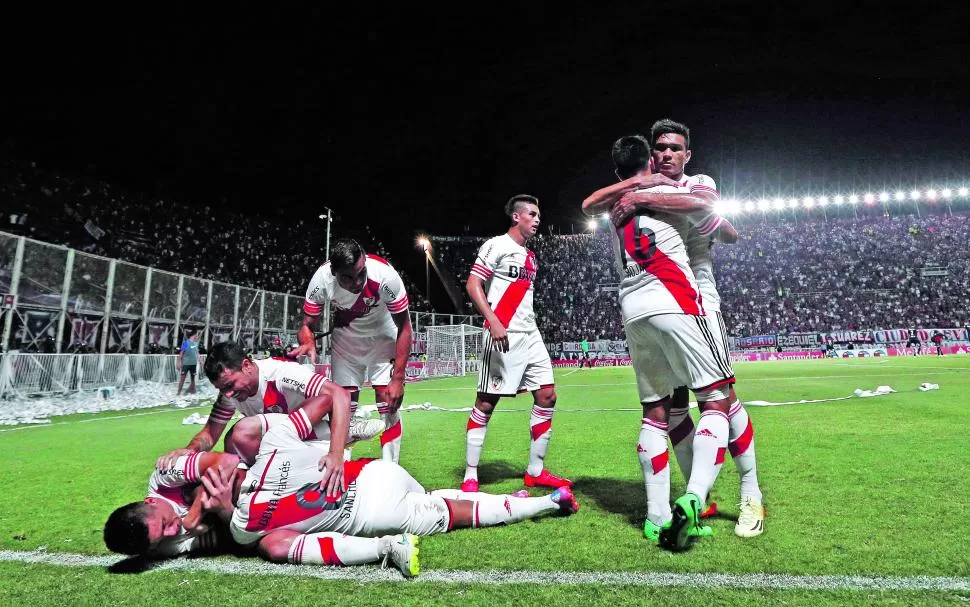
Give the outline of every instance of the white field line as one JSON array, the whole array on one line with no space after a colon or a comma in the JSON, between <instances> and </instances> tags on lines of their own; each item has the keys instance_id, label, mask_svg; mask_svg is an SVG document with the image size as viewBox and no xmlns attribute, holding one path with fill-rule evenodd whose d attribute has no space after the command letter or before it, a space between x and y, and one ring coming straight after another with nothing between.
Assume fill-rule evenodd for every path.
<instances>
[{"instance_id":1,"label":"white field line","mask_svg":"<svg viewBox=\"0 0 970 607\"><path fill-rule=\"evenodd\" d=\"M87 423L134 417L151 415L181 411L186 411L204 408L211 408L211 403L206 405L187 407L180 409L169 409L138 413L91 418L89 419L59 422L55 422L48 424L30 424L2 429L0 429L0 433L17 431L80 423Z\"/></svg>"},{"instance_id":2,"label":"white field line","mask_svg":"<svg viewBox=\"0 0 970 607\"><path fill-rule=\"evenodd\" d=\"M515 584L558 585L661 586L667 587L805 590L821 591L838 590L923 591L949 592L970 590L970 578L957 577L833 575L747 574L586 571L581 572L431 570L423 572L409 583L428 583L502 585ZM236 575L266 575L300 577L359 582L405 582L397 571L375 567L322 567L273 564L257 560L209 560L200 558L170 560L158 564L150 571L203 572ZM113 556L87 556L77 554L2 550L0 554L0 561L42 564L72 567L109 567L123 559Z\"/></svg>"},{"instance_id":3,"label":"white field line","mask_svg":"<svg viewBox=\"0 0 970 607\"><path fill-rule=\"evenodd\" d=\"M770 377L756 378L744 378L739 380L739 384L746 384L752 382L762 382L804 380L815 380L819 381L833 379L860 379L886 377L893 378L911 376L925 376L950 374L946 371L927 371L923 372L878 374L828 375ZM583 384L556 384L557 390L573 388L606 387L631 386L637 385L635 381L627 382ZM470 387L464 386L459 386L451 388L438 388L416 387L412 384L406 389L406 393L425 392L467 391ZM952 370L968 370L961 368L955 368Z\"/></svg>"}]
</instances>

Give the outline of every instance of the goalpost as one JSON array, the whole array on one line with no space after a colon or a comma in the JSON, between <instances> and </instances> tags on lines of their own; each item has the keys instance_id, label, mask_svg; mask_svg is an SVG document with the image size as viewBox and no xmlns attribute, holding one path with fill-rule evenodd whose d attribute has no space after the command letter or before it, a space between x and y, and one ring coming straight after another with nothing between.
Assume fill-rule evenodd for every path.
<instances>
[{"instance_id":1,"label":"goalpost","mask_svg":"<svg viewBox=\"0 0 970 607\"><path fill-rule=\"evenodd\" d=\"M429 326L425 329L427 334L426 351L427 360L423 373L424 377L444 377L463 376L469 373L477 373L481 358L485 329L467 324L460 325L449 325Z\"/></svg>"}]
</instances>

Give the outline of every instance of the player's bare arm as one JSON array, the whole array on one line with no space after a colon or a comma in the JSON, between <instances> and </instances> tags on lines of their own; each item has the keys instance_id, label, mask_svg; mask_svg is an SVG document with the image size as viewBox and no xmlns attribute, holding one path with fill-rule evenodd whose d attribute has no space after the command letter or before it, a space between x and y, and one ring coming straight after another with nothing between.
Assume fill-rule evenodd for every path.
<instances>
[{"instance_id":1,"label":"player's bare arm","mask_svg":"<svg viewBox=\"0 0 970 607\"><path fill-rule=\"evenodd\" d=\"M229 476L233 474L239 463L239 459L236 455L220 452L208 452L199 457L199 476L204 479L211 474L217 477ZM208 512L205 507L205 501L206 491L200 490L196 494L187 514L182 519L182 525L190 534L201 535L209 531L210 527L203 519Z\"/></svg>"},{"instance_id":2,"label":"player's bare arm","mask_svg":"<svg viewBox=\"0 0 970 607\"><path fill-rule=\"evenodd\" d=\"M314 336L314 332L319 324L320 316L312 316L304 313L304 319L303 324L299 330L297 336L299 346L288 353L290 356L295 357L306 355L310 356L312 361L316 363L316 344Z\"/></svg>"},{"instance_id":3,"label":"player's bare arm","mask_svg":"<svg viewBox=\"0 0 970 607\"><path fill-rule=\"evenodd\" d=\"M217 421L211 413L204 427L193 437L185 448L174 450L159 457L156 462L156 468L160 471L168 470L174 465L178 457L196 452L208 452L213 448L221 436L226 426L225 422ZM220 395L217 399L216 404L224 397Z\"/></svg>"},{"instance_id":4,"label":"player's bare arm","mask_svg":"<svg viewBox=\"0 0 970 607\"><path fill-rule=\"evenodd\" d=\"M736 228L726 219L722 217L717 232L717 240L722 243L729 244L733 244L737 242L739 238Z\"/></svg>"},{"instance_id":5,"label":"player's bare arm","mask_svg":"<svg viewBox=\"0 0 970 607\"><path fill-rule=\"evenodd\" d=\"M497 351L503 352L508 352L509 346L509 342L506 329L489 305L484 288L484 281L478 276L471 274L468 278L466 286L466 290L479 313L487 320L489 327L489 331L493 340L493 345Z\"/></svg>"},{"instance_id":6,"label":"player's bare arm","mask_svg":"<svg viewBox=\"0 0 970 607\"><path fill-rule=\"evenodd\" d=\"M390 381L387 388L388 405L392 411L396 411L401 405L403 398L407 363L410 353L413 330L408 312L405 310L391 315L397 329L394 363Z\"/></svg>"},{"instance_id":7,"label":"player's bare arm","mask_svg":"<svg viewBox=\"0 0 970 607\"><path fill-rule=\"evenodd\" d=\"M622 225L639 210L650 210L678 214L686 214L699 211L712 212L715 199L714 195L706 192L682 193L628 192L621 197L610 212L613 225Z\"/></svg>"},{"instance_id":8,"label":"player's bare arm","mask_svg":"<svg viewBox=\"0 0 970 607\"><path fill-rule=\"evenodd\" d=\"M320 394L304 402L301 407L309 419L311 427L318 423L329 414L330 418L330 451L320 461L320 469L325 472L320 485L325 488L328 496L335 497L343 492L343 470L344 452L349 431L350 415L350 393L328 380L320 389Z\"/></svg>"},{"instance_id":9,"label":"player's bare arm","mask_svg":"<svg viewBox=\"0 0 970 607\"><path fill-rule=\"evenodd\" d=\"M589 216L594 216L609 211L621 198L624 194L639 189L644 189L661 185L678 186L677 182L661 174L639 174L596 191L584 200L582 204L582 211Z\"/></svg>"}]
</instances>

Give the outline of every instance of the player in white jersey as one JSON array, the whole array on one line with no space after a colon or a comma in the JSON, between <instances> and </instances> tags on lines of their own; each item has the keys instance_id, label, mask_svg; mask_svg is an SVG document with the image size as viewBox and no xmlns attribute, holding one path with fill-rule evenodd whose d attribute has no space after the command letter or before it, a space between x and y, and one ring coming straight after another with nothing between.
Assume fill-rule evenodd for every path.
<instances>
[{"instance_id":1,"label":"player in white jersey","mask_svg":"<svg viewBox=\"0 0 970 607\"><path fill-rule=\"evenodd\" d=\"M345 468L343 491L337 496L328 496L321 483L323 475L317 464L321 452L315 444L304 442L313 437L321 419L329 413L330 401L324 397L312 399L290 415L266 414L241 419L226 436L226 451L237 454L250 467L244 477L234 476L230 488L214 487L221 503L211 510L225 520L229 517L232 535L243 545L258 545L259 554L271 560L299 563L311 556L317 564L347 564L346 555L371 554L364 539L404 533L406 542L415 545L414 535L428 535L457 529L513 523L548 512L575 513L579 507L569 488L561 488L548 497L530 498L525 495L498 496L481 493L466 494L456 490L442 490L429 493L401 467L393 462L364 459L340 464ZM232 495L228 501L221 496Z\"/></svg>"},{"instance_id":2,"label":"player in white jersey","mask_svg":"<svg viewBox=\"0 0 970 607\"><path fill-rule=\"evenodd\" d=\"M529 461L524 477L525 486L570 487L571 481L557 476L545 469L544 462L551 434L551 422L556 402L556 396L551 360L536 325L533 304L533 287L537 272L536 256L524 244L537 233L540 220L538 200L531 195L516 195L507 202L505 210L513 223L506 233L488 240L482 245L468 278L466 290L484 320L488 330L482 354L476 400L466 427L466 469L461 489L467 492L478 491L478 467L490 418L500 398L527 391L532 392L534 401L530 421L531 439Z\"/></svg>"},{"instance_id":3,"label":"player in white jersey","mask_svg":"<svg viewBox=\"0 0 970 607\"><path fill-rule=\"evenodd\" d=\"M615 229L614 239L621 271L620 303L643 411L637 451L644 475L649 507L643 535L672 550L682 550L709 528L701 528L699 514L720 469L727 443L728 393L734 378L729 366L723 364L726 354L713 337L705 315L702 296L690 266L679 228L689 221L705 236L718 228L719 219L713 212L714 195L705 188L705 178L697 176L684 193L681 184L664 176L653 176L649 140L639 135L619 138L613 147L613 157L621 183L598 190L583 202L583 211L590 215L610 210ZM703 412L694 441L694 458L687 494L670 506L670 480L667 447L668 412L674 388L685 383L694 391Z\"/></svg>"},{"instance_id":4,"label":"player in white jersey","mask_svg":"<svg viewBox=\"0 0 970 607\"><path fill-rule=\"evenodd\" d=\"M300 345L290 355L309 355L316 362L316 347L313 333L327 302L331 302L333 320L331 374L332 380L352 393L352 399L355 403L365 381L370 381L375 393L378 410L388 427L381 436L383 459L399 462L402 426L398 410L403 398L407 363L411 350L412 328L408 311L408 298L402 281L396 270L383 258L366 254L360 244L351 239L339 239L333 245L329 260L318 269L310 280L304 305L304 324L297 335Z\"/></svg>"},{"instance_id":5,"label":"player in white jersey","mask_svg":"<svg viewBox=\"0 0 970 607\"><path fill-rule=\"evenodd\" d=\"M334 464L344 459L344 450L350 431L351 404L349 394L326 377L294 361L276 359L250 360L238 342L221 342L212 347L205 362L205 372L213 386L219 390L219 395L205 425L189 443L185 449L176 450L158 459L158 469L168 469L177 457L199 451L208 451L215 445L236 410L245 416L261 413L288 413L298 409L306 399L325 394L334 401L334 416L330 419L331 449L327 456ZM353 439L370 438L360 433L368 431L367 422L355 422L359 429ZM340 479L336 476L328 480L333 489L339 485ZM330 466L335 475L341 470L335 465Z\"/></svg>"},{"instance_id":6,"label":"player in white jersey","mask_svg":"<svg viewBox=\"0 0 970 607\"><path fill-rule=\"evenodd\" d=\"M230 542L225 525L209 525L202 520L205 508L210 507L204 494L196 492L205 479L219 478L223 481L231 477L238 463L238 457L222 453L195 453L178 457L170 468L160 471L155 469L149 480L147 497L142 501L120 507L111 514L104 527L104 541L109 550L123 554L156 557L167 557L191 553L212 552Z\"/></svg>"},{"instance_id":7,"label":"player in white jersey","mask_svg":"<svg viewBox=\"0 0 970 607\"><path fill-rule=\"evenodd\" d=\"M735 529L736 536L753 537L763 533L765 514L757 474L753 426L747 413L732 386L730 392L729 428L728 449L734 459L741 481L740 513ZM712 335L721 341L726 358L724 362L730 367L729 349L726 331L720 309L720 299L713 271L712 248L716 241L732 244L738 240L738 234L729 221L720 217L718 229L709 235L689 224L683 234L691 267L701 294ZM690 157L689 130L685 125L668 120L659 120L651 128L652 159L659 172L689 191L701 189L716 194L717 188L713 180L705 176L702 180L684 175L684 168ZM694 423L689 414L689 395L687 386L680 386L673 394L669 419L669 437L685 480L689 478L692 466L692 446L695 429Z\"/></svg>"}]
</instances>

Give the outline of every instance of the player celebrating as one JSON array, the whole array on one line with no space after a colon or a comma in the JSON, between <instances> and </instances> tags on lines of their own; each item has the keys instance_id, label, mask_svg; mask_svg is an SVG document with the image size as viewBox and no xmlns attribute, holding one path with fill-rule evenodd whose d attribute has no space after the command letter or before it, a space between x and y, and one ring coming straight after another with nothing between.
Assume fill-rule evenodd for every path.
<instances>
[{"instance_id":1,"label":"player celebrating","mask_svg":"<svg viewBox=\"0 0 970 607\"><path fill-rule=\"evenodd\" d=\"M536 325L533 307L533 285L537 271L536 255L524 246L537 232L541 219L536 197L522 194L514 196L506 203L505 211L513 223L506 233L486 241L480 249L467 281L467 291L476 308L485 319L485 326L489 331L484 344L476 400L467 425L466 438L466 469L461 489L467 492L478 491L478 468L489 421L497 403L502 396L514 397L518 392L529 391L533 393L534 403L530 420L531 439L529 460L524 477L525 486L570 487L571 481L554 475L543 467L551 433L551 424L556 398L551 360Z\"/></svg>"},{"instance_id":2,"label":"player celebrating","mask_svg":"<svg viewBox=\"0 0 970 607\"><path fill-rule=\"evenodd\" d=\"M239 460L237 456L210 452L202 453L196 452L178 457L171 468L162 471L154 470L149 480L147 497L142 501L120 507L111 514L104 527L104 541L109 550L123 554L156 557L168 557L189 553L212 552L228 540L226 530L216 527L210 528L202 522L203 511L216 505L208 503L209 497L205 492L193 493L204 482L212 483L217 478L224 482L232 475Z\"/></svg>"},{"instance_id":3,"label":"player celebrating","mask_svg":"<svg viewBox=\"0 0 970 607\"><path fill-rule=\"evenodd\" d=\"M619 298L644 414L637 449L646 482L648 513L643 535L672 550L686 549L694 539L708 530L700 526L701 508L719 472L728 441L729 386L735 381L721 344L714 339L706 319L701 295L691 268L679 229L688 219L705 236L718 228L720 219L712 212L712 193L696 187L683 194L679 183L665 176L652 174L649 142L640 135L622 137L614 143L612 153L620 183L596 191L582 203L584 212L591 215L609 210L616 230L615 244L621 275ZM674 388L686 384L695 392L702 413L694 439L692 468L687 493L670 507L670 482L667 447L668 413ZM705 185L705 177L694 177L695 185Z\"/></svg>"},{"instance_id":4,"label":"player celebrating","mask_svg":"<svg viewBox=\"0 0 970 607\"><path fill-rule=\"evenodd\" d=\"M325 377L293 361L274 359L252 360L247 357L240 343L234 342L221 342L212 347L204 366L205 374L219 393L204 427L198 432L184 449L175 450L159 458L156 469L163 471L172 468L178 457L212 449L222 434L228 422L237 410L244 416L265 412L289 413L295 410L308 398L324 394L330 395L335 401L336 417L330 420L333 438L331 458L342 458L348 437L353 441L371 438L383 428L383 424L375 420L354 420L352 432L350 421L350 397L348 393Z\"/></svg>"},{"instance_id":5,"label":"player celebrating","mask_svg":"<svg viewBox=\"0 0 970 607\"><path fill-rule=\"evenodd\" d=\"M741 496L739 517L734 532L740 537L753 537L763 533L765 514L757 474L753 426L747 413L732 386L729 395L731 406L728 414L729 424L728 447L739 473ZM705 235L690 223L682 233L691 268L702 296L709 326L713 337L720 340L725 354L729 353L727 336L720 308L720 298L714 276L711 250L715 240L727 243L737 242L738 234L731 223L722 217L715 232ZM691 157L689 128L667 118L654 123L651 129L652 160L659 173L677 182L685 193L703 191L716 196L716 184L707 176L688 177L683 172ZM669 417L669 437L685 480L690 479L695 428L689 413L689 391L685 385L674 390ZM730 369L731 363L728 356L723 362Z\"/></svg>"},{"instance_id":6,"label":"player celebrating","mask_svg":"<svg viewBox=\"0 0 970 607\"><path fill-rule=\"evenodd\" d=\"M399 462L403 426L398 411L403 398L406 367L411 348L412 328L408 312L408 298L399 274L387 261L380 257L366 254L360 244L352 239L339 239L334 243L329 260L318 269L310 280L304 305L304 324L298 333L299 347L290 353L295 356L306 354L316 363L316 347L313 333L328 300L333 306L332 375L333 381L352 393L352 400L356 402L365 380L369 380L374 388L378 410L387 425L381 437L383 459Z\"/></svg>"}]
</instances>

